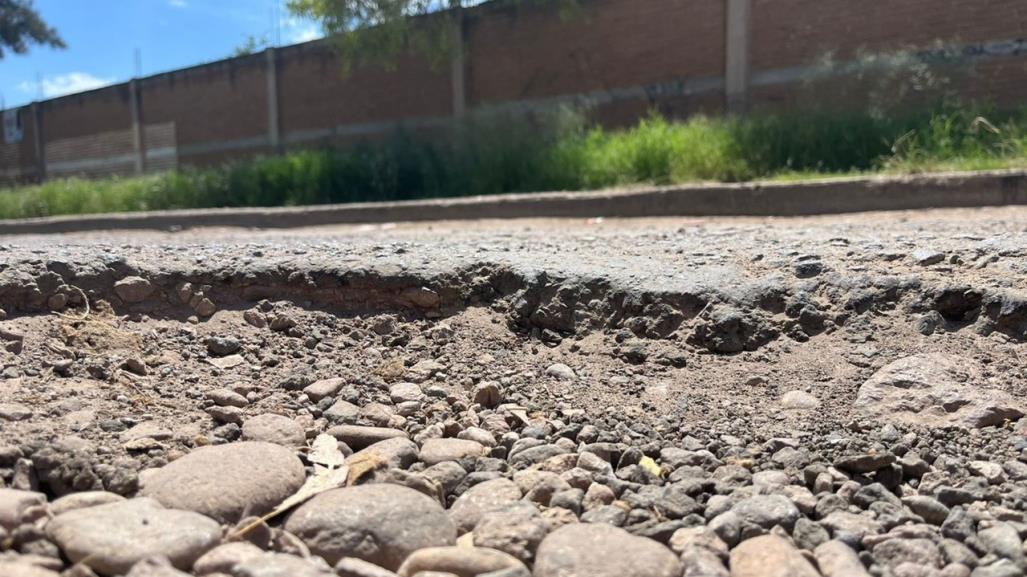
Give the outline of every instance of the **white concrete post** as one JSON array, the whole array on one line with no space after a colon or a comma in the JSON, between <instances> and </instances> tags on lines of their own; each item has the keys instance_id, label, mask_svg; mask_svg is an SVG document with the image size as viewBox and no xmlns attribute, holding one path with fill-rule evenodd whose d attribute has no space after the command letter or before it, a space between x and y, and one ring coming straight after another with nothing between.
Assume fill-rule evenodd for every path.
<instances>
[{"instance_id":1,"label":"white concrete post","mask_svg":"<svg viewBox=\"0 0 1027 577\"><path fill-rule=\"evenodd\" d=\"M46 181L45 139L42 132L43 128L43 116L42 107L39 102L33 102L31 106L33 129L34 148L37 162L37 171L39 182Z\"/></svg>"},{"instance_id":2,"label":"white concrete post","mask_svg":"<svg viewBox=\"0 0 1027 577\"><path fill-rule=\"evenodd\" d=\"M461 118L466 112L466 73L465 50L464 12L457 2L450 1L454 11L453 18L453 51L451 61L452 110L454 118Z\"/></svg>"},{"instance_id":3,"label":"white concrete post","mask_svg":"<svg viewBox=\"0 0 1027 577\"><path fill-rule=\"evenodd\" d=\"M143 129L143 125L141 115L141 97L137 78L133 78L129 83L130 99L130 105L132 128L134 160L134 170L135 174L143 174L146 169L146 157Z\"/></svg>"},{"instance_id":4,"label":"white concrete post","mask_svg":"<svg viewBox=\"0 0 1027 577\"><path fill-rule=\"evenodd\" d=\"M279 113L279 96L277 74L277 61L276 50L273 46L266 49L266 68L267 90L268 120L268 141L272 152L276 154L280 152L281 146L280 120Z\"/></svg>"},{"instance_id":5,"label":"white concrete post","mask_svg":"<svg viewBox=\"0 0 1027 577\"><path fill-rule=\"evenodd\" d=\"M749 98L751 7L751 0L726 0L725 59L725 91L727 111L735 114L743 114L747 111Z\"/></svg>"}]
</instances>

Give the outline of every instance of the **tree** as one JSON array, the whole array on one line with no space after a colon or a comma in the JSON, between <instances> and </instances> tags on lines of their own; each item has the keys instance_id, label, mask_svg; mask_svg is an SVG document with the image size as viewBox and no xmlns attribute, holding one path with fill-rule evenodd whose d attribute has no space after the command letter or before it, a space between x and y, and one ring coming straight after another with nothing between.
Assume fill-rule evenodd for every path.
<instances>
[{"instance_id":1,"label":"tree","mask_svg":"<svg viewBox=\"0 0 1027 577\"><path fill-rule=\"evenodd\" d=\"M412 49L426 56L435 65L445 63L457 45L455 36L460 33L461 9L483 3L483 0L287 0L287 7L292 14L319 21L326 34L334 38L342 52L347 67L355 63L375 62L393 66L400 53ZM514 4L558 4L564 10L571 8L580 0L503 0ZM420 18L436 12L446 12L446 17Z\"/></svg>"},{"instance_id":2,"label":"tree","mask_svg":"<svg viewBox=\"0 0 1027 577\"><path fill-rule=\"evenodd\" d=\"M45 23L33 6L33 0L0 0L0 58L5 57L5 49L20 55L27 52L29 44L37 44L64 49L66 45L55 30Z\"/></svg>"},{"instance_id":3,"label":"tree","mask_svg":"<svg viewBox=\"0 0 1027 577\"><path fill-rule=\"evenodd\" d=\"M234 57L238 57L250 55L269 47L271 43L267 35L257 36L251 35L246 38L246 40L234 49L232 55Z\"/></svg>"}]
</instances>

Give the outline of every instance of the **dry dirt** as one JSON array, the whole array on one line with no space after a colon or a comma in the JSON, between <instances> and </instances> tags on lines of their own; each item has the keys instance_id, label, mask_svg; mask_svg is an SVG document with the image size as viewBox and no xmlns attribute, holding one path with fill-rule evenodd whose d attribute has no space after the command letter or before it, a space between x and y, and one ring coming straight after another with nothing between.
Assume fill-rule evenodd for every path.
<instances>
[{"instance_id":1,"label":"dry dirt","mask_svg":"<svg viewBox=\"0 0 1027 577\"><path fill-rule=\"evenodd\" d=\"M388 387L400 382L417 382L431 399L468 398L481 382L498 382L503 398L543 422L588 424L660 461L661 447L707 448L723 461L729 456L754 471L782 468L801 480L803 467L855 453L917 448L924 457L944 454L955 463L1016 461L1027 443L1014 417L962 432L940 415L926 412L921 427L857 405L859 386L886 365L911 356L937 353L973 369L974 388L1006 392L1010 409L1027 408L1027 208L1002 208L795 218L487 221L289 230L194 230L179 232L117 232L0 238L0 342L0 484L41 491L52 498L74 491L103 490L132 497L139 487L139 472L164 465L201 446L236 441L245 419L270 412L299 422L309 440L341 421L324 415L336 401L395 408ZM450 414L362 414L356 423L395 426L414 436L434 424L468 423L458 402ZM314 381L339 377L347 384L337 395L315 402L302 391ZM774 438L809 452L802 462L772 461ZM228 389L246 398L242 407L226 409L217 392ZM1000 504L1022 516L1024 500L1013 493ZM946 482L957 486L968 475L961 468ZM890 566L863 559L879 575Z\"/></svg>"}]
</instances>

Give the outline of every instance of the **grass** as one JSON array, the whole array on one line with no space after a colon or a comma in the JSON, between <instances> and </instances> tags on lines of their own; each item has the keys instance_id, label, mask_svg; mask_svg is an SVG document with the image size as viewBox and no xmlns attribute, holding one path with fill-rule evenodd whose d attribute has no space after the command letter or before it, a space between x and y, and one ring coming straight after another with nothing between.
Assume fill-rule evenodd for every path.
<instances>
[{"instance_id":1,"label":"grass","mask_svg":"<svg viewBox=\"0 0 1027 577\"><path fill-rule=\"evenodd\" d=\"M458 196L544 190L578 190L637 184L822 178L840 175L1027 167L1027 110L1006 111L969 107L945 107L924 112L889 115L817 112L781 115L755 115L741 119L699 117L675 123L653 115L628 130L612 131L589 127L579 111L559 110L530 119L488 114L475 115L448 134L429 137L398 131L386 139L345 148L298 152L279 157L257 158L206 169L183 169L158 175L90 180L74 178L0 190L0 218L184 208L293 205Z\"/></svg>"}]
</instances>

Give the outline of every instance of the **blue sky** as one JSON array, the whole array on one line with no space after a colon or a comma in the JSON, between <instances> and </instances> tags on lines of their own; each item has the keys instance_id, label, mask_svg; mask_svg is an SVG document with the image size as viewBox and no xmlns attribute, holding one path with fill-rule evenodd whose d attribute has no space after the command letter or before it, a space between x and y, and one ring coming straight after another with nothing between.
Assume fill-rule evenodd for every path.
<instances>
[{"instance_id":1,"label":"blue sky","mask_svg":"<svg viewBox=\"0 0 1027 577\"><path fill-rule=\"evenodd\" d=\"M275 38L273 12L277 2L279 6L279 36L281 45L310 40L320 36L318 27L312 22L298 20L285 13L282 0L35 0L35 6L46 21L57 29L69 47L61 51L34 45L26 55L6 54L0 62L0 93L7 108L40 99L76 92L130 79L135 73L135 50L140 50L142 76L227 57L250 36Z\"/></svg>"}]
</instances>

